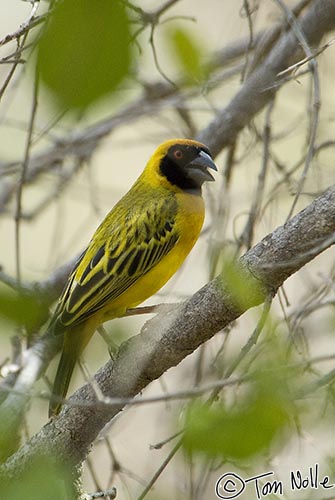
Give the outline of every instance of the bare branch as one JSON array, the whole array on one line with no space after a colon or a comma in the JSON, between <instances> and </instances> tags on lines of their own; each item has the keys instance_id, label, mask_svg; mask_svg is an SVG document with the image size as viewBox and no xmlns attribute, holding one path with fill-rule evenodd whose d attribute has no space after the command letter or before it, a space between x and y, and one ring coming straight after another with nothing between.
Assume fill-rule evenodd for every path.
<instances>
[{"instance_id":1,"label":"bare branch","mask_svg":"<svg viewBox=\"0 0 335 500\"><path fill-rule=\"evenodd\" d=\"M269 54L261 64L246 80L239 91L226 107L222 109L204 131L199 134L198 139L208 145L215 156L225 147L234 142L238 133L249 123L252 118L268 104L282 83L282 79L277 77L280 72L301 59L301 49L300 42L293 31L285 32L276 43ZM324 35L335 27L335 2L331 0L317 0L301 19L300 24L303 35L310 47L314 47L318 45Z\"/></svg>"},{"instance_id":2,"label":"bare branch","mask_svg":"<svg viewBox=\"0 0 335 500\"><path fill-rule=\"evenodd\" d=\"M27 20L23 22L17 30L12 33L6 35L4 38L0 39L0 47L12 41L12 40L19 39L23 35L27 34L33 27L37 26L43 22L46 18L48 14L44 14L40 16L36 16L36 13L40 4L39 0L32 3L32 9Z\"/></svg>"},{"instance_id":3,"label":"bare branch","mask_svg":"<svg viewBox=\"0 0 335 500\"><path fill-rule=\"evenodd\" d=\"M22 204L23 186L25 182L29 160L31 144L37 108L38 82L37 71L35 76L33 101L26 143L20 178L18 184L16 200L15 223L15 247L16 269L17 280L19 285L21 284L21 275L20 242L20 227L22 212Z\"/></svg>"}]
</instances>

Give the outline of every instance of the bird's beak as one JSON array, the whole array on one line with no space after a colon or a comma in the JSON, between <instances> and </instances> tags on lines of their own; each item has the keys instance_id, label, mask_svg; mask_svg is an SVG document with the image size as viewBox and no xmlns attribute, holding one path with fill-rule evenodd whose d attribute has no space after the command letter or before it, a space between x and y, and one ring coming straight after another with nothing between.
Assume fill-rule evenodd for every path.
<instances>
[{"instance_id":1,"label":"bird's beak","mask_svg":"<svg viewBox=\"0 0 335 500\"><path fill-rule=\"evenodd\" d=\"M187 170L189 177L197 181L200 185L206 181L214 181L215 179L211 173L206 169L210 169L216 171L218 170L213 160L210 155L203 151L200 151L199 155L187 165Z\"/></svg>"}]
</instances>

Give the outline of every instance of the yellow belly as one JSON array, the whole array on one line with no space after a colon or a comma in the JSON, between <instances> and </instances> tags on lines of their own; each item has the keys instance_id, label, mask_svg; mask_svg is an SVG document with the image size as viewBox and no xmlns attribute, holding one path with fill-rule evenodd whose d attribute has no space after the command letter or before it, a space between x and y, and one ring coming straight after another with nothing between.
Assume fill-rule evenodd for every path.
<instances>
[{"instance_id":1,"label":"yellow belly","mask_svg":"<svg viewBox=\"0 0 335 500\"><path fill-rule=\"evenodd\" d=\"M204 216L204 206L202 197L179 194L180 211L177 222L179 231L181 236L174 248L152 269L139 279L121 295L108 304L100 311L96 313L101 319L101 322L118 317L123 316L128 308L135 307L157 292L175 273L184 261L197 240L203 224Z\"/></svg>"}]
</instances>

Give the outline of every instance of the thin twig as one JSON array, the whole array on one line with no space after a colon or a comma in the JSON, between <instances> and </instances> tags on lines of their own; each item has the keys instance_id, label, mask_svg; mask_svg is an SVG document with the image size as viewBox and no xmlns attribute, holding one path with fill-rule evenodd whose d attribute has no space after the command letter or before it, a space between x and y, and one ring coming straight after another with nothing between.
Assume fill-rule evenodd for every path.
<instances>
[{"instance_id":1,"label":"thin twig","mask_svg":"<svg viewBox=\"0 0 335 500\"><path fill-rule=\"evenodd\" d=\"M21 286L21 264L20 233L20 225L22 213L22 197L28 166L30 155L30 151L37 108L38 84L38 76L36 70L35 76L33 94L33 101L29 123L26 143L20 178L18 184L16 200L15 223L15 248L16 270L16 274L18 285Z\"/></svg>"},{"instance_id":2,"label":"thin twig","mask_svg":"<svg viewBox=\"0 0 335 500\"><path fill-rule=\"evenodd\" d=\"M22 35L26 35L30 30L45 21L49 14L49 12L36 17L35 16L41 1L33 1L32 4L32 8L28 18L26 21L22 23L18 29L12 33L6 35L4 38L0 39L0 46L2 46L12 41L12 40L19 39Z\"/></svg>"},{"instance_id":3,"label":"thin twig","mask_svg":"<svg viewBox=\"0 0 335 500\"><path fill-rule=\"evenodd\" d=\"M181 435L184 432L182 431L178 431L164 440L161 441L153 445L150 445L150 449L156 449L154 450L160 449L168 443L169 443L177 437Z\"/></svg>"},{"instance_id":4,"label":"thin twig","mask_svg":"<svg viewBox=\"0 0 335 500\"><path fill-rule=\"evenodd\" d=\"M258 181L256 191L252 201L247 222L241 236L240 235L239 241L246 246L248 250L252 245L256 221L259 214L264 193L266 177L269 165L269 151L271 139L271 125L270 120L274 105L275 100L272 100L267 109L262 140L263 146L263 155L261 169L258 176Z\"/></svg>"},{"instance_id":5,"label":"thin twig","mask_svg":"<svg viewBox=\"0 0 335 500\"><path fill-rule=\"evenodd\" d=\"M247 18L248 23L249 37L248 45L246 49L244 66L241 75L241 82L243 82L248 69L250 53L254 44L254 32L253 28L252 17L251 17L253 13L250 7L249 2L248 0L243 0L243 9Z\"/></svg>"},{"instance_id":6,"label":"thin twig","mask_svg":"<svg viewBox=\"0 0 335 500\"><path fill-rule=\"evenodd\" d=\"M91 478L98 493L102 491L102 488L101 488L96 474L94 468L93 463L91 457L88 457L86 461L86 465L89 472L91 476ZM92 495L91 493L89 497L94 498ZM95 498L99 498L100 497L95 497Z\"/></svg>"},{"instance_id":7,"label":"thin twig","mask_svg":"<svg viewBox=\"0 0 335 500\"><path fill-rule=\"evenodd\" d=\"M268 317L272 302L272 297L268 297L265 302L263 308L262 314L260 319L254 331L242 349L240 353L227 369L224 375L224 379L228 379L240 364L250 351L252 347L256 344L260 334L262 331Z\"/></svg>"},{"instance_id":8,"label":"thin twig","mask_svg":"<svg viewBox=\"0 0 335 500\"><path fill-rule=\"evenodd\" d=\"M173 88L177 89L177 85L170 79L162 68L159 61L154 41L154 31L155 33L156 24L152 23L150 33L149 39L149 43L151 47L152 52L155 66L158 72L163 78L166 82L170 84Z\"/></svg>"},{"instance_id":9,"label":"thin twig","mask_svg":"<svg viewBox=\"0 0 335 500\"><path fill-rule=\"evenodd\" d=\"M229 374L221 379L195 388L172 392L171 393L154 396L143 396L139 398L115 397L109 397L101 396L97 402L101 404L105 406L140 406L171 401L190 399L201 396L209 392L214 391L208 401L212 402L222 389L228 387L237 386L252 381L255 374L251 372L247 375L232 378ZM286 368L290 369L302 367L306 369L315 364L334 361L335 357L335 353L331 354L323 355L289 364ZM25 391L14 389L10 386L1 385L1 390L14 395L21 396L25 395L32 399L49 400L50 394L45 392ZM68 399L69 400L62 400L67 406L75 408L86 408L98 405L96 401L92 404L91 402ZM165 440L154 445L149 448L159 449L164 445L179 435L182 432L178 432Z\"/></svg>"},{"instance_id":10,"label":"thin twig","mask_svg":"<svg viewBox=\"0 0 335 500\"><path fill-rule=\"evenodd\" d=\"M301 389L298 392L297 398L303 398L312 393L327 385L330 385L335 382L335 369L333 369L321 377L317 380L305 386Z\"/></svg>"},{"instance_id":11,"label":"thin twig","mask_svg":"<svg viewBox=\"0 0 335 500\"><path fill-rule=\"evenodd\" d=\"M12 66L0 90L0 100L1 100L13 76L17 67L21 62L18 51L24 44L25 42L25 37L22 42L18 41L17 40L17 44L18 50L14 55L14 60L12 64Z\"/></svg>"},{"instance_id":12,"label":"thin twig","mask_svg":"<svg viewBox=\"0 0 335 500\"><path fill-rule=\"evenodd\" d=\"M137 499L138 500L142 500L145 498L152 488L161 474L165 469L171 461L178 451L182 445L183 440L181 438L168 455L167 457L162 463L146 487Z\"/></svg>"},{"instance_id":13,"label":"thin twig","mask_svg":"<svg viewBox=\"0 0 335 500\"><path fill-rule=\"evenodd\" d=\"M115 487L112 488L104 491L100 491L93 493L89 494L85 496L85 500L94 500L100 498L107 498L107 500L112 500L116 498L117 496L117 491Z\"/></svg>"},{"instance_id":14,"label":"thin twig","mask_svg":"<svg viewBox=\"0 0 335 500\"><path fill-rule=\"evenodd\" d=\"M300 23L290 8L281 0L272 0L278 4L284 13L291 28L301 45L307 58L309 58L308 63L312 74L314 87L314 94L312 112L310 119L310 131L307 143L308 143L308 149L304 168L299 180L297 188L297 191L288 215L287 220L291 218L301 193L313 158L319 117L319 112L321 104L320 97L320 85L317 60L313 55L312 51L301 28Z\"/></svg>"},{"instance_id":15,"label":"thin twig","mask_svg":"<svg viewBox=\"0 0 335 500\"><path fill-rule=\"evenodd\" d=\"M171 7L180 1L181 0L166 0L166 2L161 5L157 10L155 13L155 14L159 17L163 14Z\"/></svg>"},{"instance_id":16,"label":"thin twig","mask_svg":"<svg viewBox=\"0 0 335 500\"><path fill-rule=\"evenodd\" d=\"M283 76L294 71L308 62L319 56L321 54L332 45L334 44L335 40L335 39L332 39L320 48L314 52L311 56L306 57L285 69L277 74L278 77Z\"/></svg>"},{"instance_id":17,"label":"thin twig","mask_svg":"<svg viewBox=\"0 0 335 500\"><path fill-rule=\"evenodd\" d=\"M268 56L278 39L285 31L289 25L286 23L281 22L276 24L269 30L265 30L260 33L261 37L257 37L257 41L255 43L253 58L249 65L247 76L248 78L264 60ZM300 0L297 4L292 7L292 11L297 18L307 5L311 3L312 0Z\"/></svg>"}]
</instances>

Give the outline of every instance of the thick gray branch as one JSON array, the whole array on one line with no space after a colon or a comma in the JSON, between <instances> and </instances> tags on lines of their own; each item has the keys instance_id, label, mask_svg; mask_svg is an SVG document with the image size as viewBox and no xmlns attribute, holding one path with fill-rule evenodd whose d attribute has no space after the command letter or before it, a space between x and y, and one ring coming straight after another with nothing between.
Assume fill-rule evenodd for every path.
<instances>
[{"instance_id":1,"label":"thick gray branch","mask_svg":"<svg viewBox=\"0 0 335 500\"><path fill-rule=\"evenodd\" d=\"M290 31L285 31L286 21L281 27L284 32L268 55L262 60L257 60L257 68L243 84L229 105L220 110L205 130L199 134L198 139L208 145L215 156L225 147L236 139L237 135L268 102L272 99L274 94L285 80L280 80L277 75L286 68L300 59L303 53L296 35ZM163 106L174 106L185 100L185 96L169 85L163 83L149 88L146 95L140 97L113 116L101 122L57 140L55 144L46 150L31 157L27 179L28 183L35 179L42 172L55 166L62 164L65 158L73 156L77 158L90 158L104 137L111 133L115 128L147 115L153 115ZM325 34L335 28L335 0L317 0L301 19L301 26L306 40L311 47L317 46ZM0 210L4 208L15 191L16 185L11 179L0 190ZM226 51L216 54L215 65L224 64L232 60L234 54L230 50L228 55ZM277 25L268 33L271 40L277 40L281 28ZM241 54L241 43L236 48L236 54ZM261 42L262 36L256 36L255 42ZM295 8L296 14L300 12L300 8ZM242 42L242 48L246 45Z\"/></svg>"},{"instance_id":2,"label":"thick gray branch","mask_svg":"<svg viewBox=\"0 0 335 500\"><path fill-rule=\"evenodd\" d=\"M204 131L199 135L198 139L207 145L215 156L227 145L234 142L238 134L251 120L261 110L269 103L280 86L282 82L277 75L304 56L295 32L289 31L283 34L267 56L245 82L239 91L226 107L222 109ZM301 30L310 47L316 47L327 32L335 29L335 0L317 0L301 19Z\"/></svg>"},{"instance_id":3,"label":"thick gray branch","mask_svg":"<svg viewBox=\"0 0 335 500\"><path fill-rule=\"evenodd\" d=\"M244 292L243 303L237 304L225 275L221 275L206 285L187 301L170 313L159 314L145 324L141 332L122 345L115 360L107 363L96 375L96 380L104 397L134 397L152 381L159 377L170 368L175 366L196 349L248 309L261 303L267 295L275 294L279 286L290 276L335 242L335 185L285 224L267 236L243 256L236 267L236 271L243 280ZM0 474L15 475L26 466L34 455L41 453L54 453L57 459L71 460L75 464L80 464L85 458L93 442L101 430L122 408L122 404L107 404L98 400L91 386L87 384L75 393L68 406L64 407L60 415L49 422L0 469Z\"/></svg>"}]
</instances>

